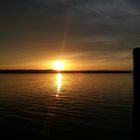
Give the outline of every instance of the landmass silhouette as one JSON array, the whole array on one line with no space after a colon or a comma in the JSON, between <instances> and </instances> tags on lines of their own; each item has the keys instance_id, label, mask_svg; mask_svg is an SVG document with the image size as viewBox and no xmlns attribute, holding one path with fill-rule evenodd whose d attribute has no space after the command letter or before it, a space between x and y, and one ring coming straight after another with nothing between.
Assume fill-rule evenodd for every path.
<instances>
[{"instance_id":1,"label":"landmass silhouette","mask_svg":"<svg viewBox=\"0 0 140 140\"><path fill-rule=\"evenodd\" d=\"M58 73L63 73L61 74L66 73L74 73L72 74L77 73L84 73L88 74L95 73L132 73L132 71L122 70L59 70L61 71L55 70L49 70L51 69L47 70L34 70L30 69L30 70L25 69L27 70L23 69L9 69L11 70L7 69L9 70L5 69L7 70L0 70L0 74L43 74Z\"/></svg>"}]
</instances>

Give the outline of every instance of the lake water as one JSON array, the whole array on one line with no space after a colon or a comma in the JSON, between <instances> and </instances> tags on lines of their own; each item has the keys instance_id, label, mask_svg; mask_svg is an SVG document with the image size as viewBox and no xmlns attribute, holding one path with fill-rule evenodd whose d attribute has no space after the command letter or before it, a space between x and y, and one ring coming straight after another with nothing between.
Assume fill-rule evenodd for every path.
<instances>
[{"instance_id":1,"label":"lake water","mask_svg":"<svg viewBox=\"0 0 140 140\"><path fill-rule=\"evenodd\" d=\"M131 138L132 118L132 110L133 98L132 94L133 84L132 74L31 74L33 75L25 74L21 74L14 75L0 75L0 136L3 140L7 139L30 140L63 140L61 139L70 140L84 139L95 140L128 140Z\"/></svg>"}]
</instances>

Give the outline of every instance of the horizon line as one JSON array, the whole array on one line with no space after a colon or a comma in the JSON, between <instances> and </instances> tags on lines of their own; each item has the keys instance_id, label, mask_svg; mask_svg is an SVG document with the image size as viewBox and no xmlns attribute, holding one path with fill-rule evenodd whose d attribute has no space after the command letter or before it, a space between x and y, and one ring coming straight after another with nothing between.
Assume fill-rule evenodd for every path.
<instances>
[{"instance_id":1,"label":"horizon line","mask_svg":"<svg viewBox=\"0 0 140 140\"><path fill-rule=\"evenodd\" d=\"M41 74L45 73L43 74L47 73L45 74L50 73L131 73L134 71L130 70L61 70L45 69L41 70L37 69L0 69L0 74L39 74L43 73Z\"/></svg>"}]
</instances>

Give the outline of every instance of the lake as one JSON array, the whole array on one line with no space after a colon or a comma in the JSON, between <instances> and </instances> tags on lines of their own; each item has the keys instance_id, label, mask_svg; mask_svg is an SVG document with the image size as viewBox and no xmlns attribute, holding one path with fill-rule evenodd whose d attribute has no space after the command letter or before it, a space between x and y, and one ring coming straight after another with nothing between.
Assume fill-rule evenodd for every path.
<instances>
[{"instance_id":1,"label":"lake","mask_svg":"<svg viewBox=\"0 0 140 140\"><path fill-rule=\"evenodd\" d=\"M2 75L1 73L0 78L0 136L3 140L7 139L30 140L57 140L61 139L70 140L80 139L109 140L130 140L131 138L132 121L133 87L133 78L132 74L12 74Z\"/></svg>"}]
</instances>

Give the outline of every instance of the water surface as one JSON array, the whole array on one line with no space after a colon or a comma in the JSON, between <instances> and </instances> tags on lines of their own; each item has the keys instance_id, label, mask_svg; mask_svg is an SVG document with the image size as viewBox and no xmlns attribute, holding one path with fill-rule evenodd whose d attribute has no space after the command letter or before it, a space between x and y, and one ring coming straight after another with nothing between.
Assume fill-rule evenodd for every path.
<instances>
[{"instance_id":1,"label":"water surface","mask_svg":"<svg viewBox=\"0 0 140 140\"><path fill-rule=\"evenodd\" d=\"M25 74L10 74L8 75L0 75L0 136L7 140L9 136L12 139L20 139L26 140L30 139L37 140L53 140L64 139L66 140L83 139L106 140L104 139L115 140L129 140L131 136L132 114L132 74L39 74L31 74L33 75Z\"/></svg>"}]
</instances>

